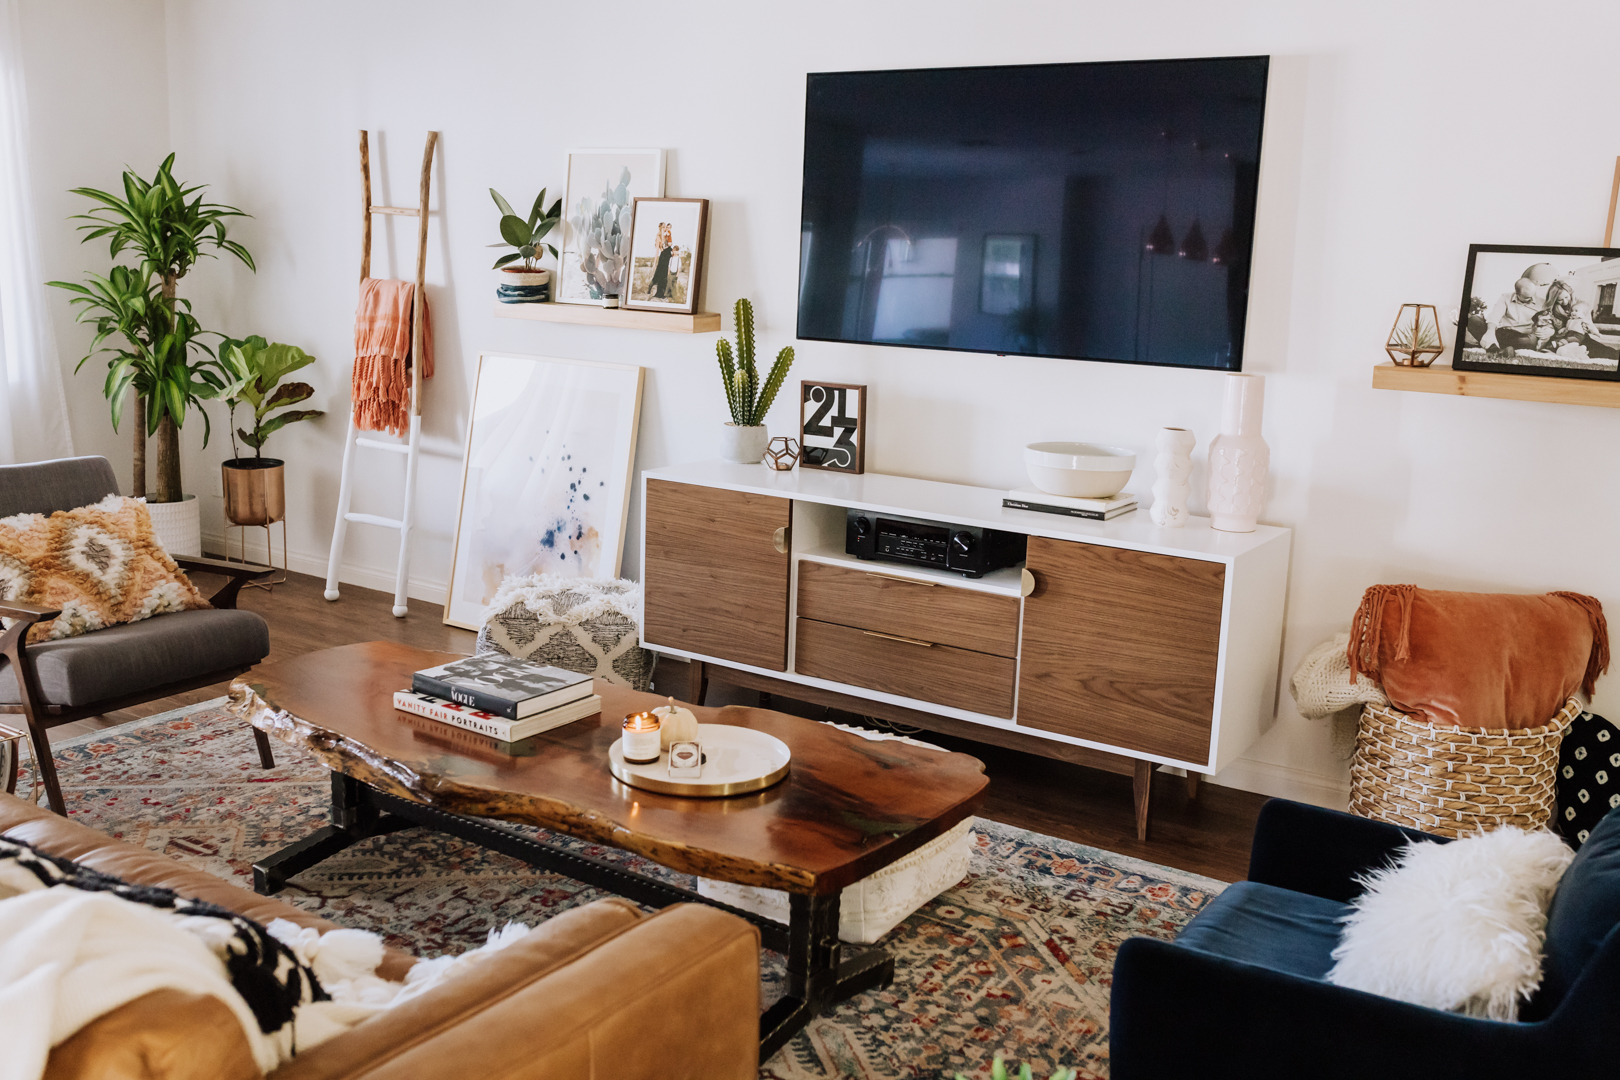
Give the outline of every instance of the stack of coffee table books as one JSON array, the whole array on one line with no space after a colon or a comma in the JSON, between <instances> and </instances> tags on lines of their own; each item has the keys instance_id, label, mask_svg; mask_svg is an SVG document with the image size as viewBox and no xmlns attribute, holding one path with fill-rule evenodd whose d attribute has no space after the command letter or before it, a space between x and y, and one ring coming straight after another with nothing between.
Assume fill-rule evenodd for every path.
<instances>
[{"instance_id":1,"label":"stack of coffee table books","mask_svg":"<svg viewBox=\"0 0 1620 1080\"><path fill-rule=\"evenodd\" d=\"M1002 500L1002 507L1096 520L1107 520L1136 510L1139 498L1131 492L1122 492L1112 497L1101 499L1077 498L1054 495L1031 488L1011 489Z\"/></svg>"},{"instance_id":2,"label":"stack of coffee table books","mask_svg":"<svg viewBox=\"0 0 1620 1080\"><path fill-rule=\"evenodd\" d=\"M532 663L498 653L488 653L414 672L411 687L394 692L394 708L483 734L504 742L515 742L599 712L602 699L593 693L592 676Z\"/></svg>"}]
</instances>

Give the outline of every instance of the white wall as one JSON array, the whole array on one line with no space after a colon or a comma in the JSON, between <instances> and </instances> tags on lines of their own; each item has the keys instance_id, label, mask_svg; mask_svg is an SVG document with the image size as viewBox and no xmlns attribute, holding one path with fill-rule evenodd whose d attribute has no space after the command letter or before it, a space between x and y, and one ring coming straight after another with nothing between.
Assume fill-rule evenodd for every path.
<instances>
[{"instance_id":1,"label":"white wall","mask_svg":"<svg viewBox=\"0 0 1620 1080\"><path fill-rule=\"evenodd\" d=\"M1597 244L1614 160L1612 52L1620 10L1608 0L1544 5L1531 16L1512 3L1069 2L728 3L595 5L281 2L255 5L168 0L169 129L186 178L213 182L213 195L256 214L239 231L261 262L257 276L225 263L206 265L184 284L206 324L297 343L322 357L312 378L332 416L279 434L270 446L289 460L294 567L323 566L335 499L358 255L357 128L382 132L381 196L410 203L423 131L441 130L428 270L441 367L428 391L415 592L435 596L446 581L470 382L480 349L636 363L648 368L638 467L713 457L724 412L710 338L517 322L492 318L494 213L486 188L526 202L541 184L560 187L565 148L648 145L670 149L668 194L712 199L709 308L750 295L760 319L762 352L793 341L804 74L809 70L1269 53L1274 60L1246 370L1266 374L1274 480L1266 521L1296 529L1283 668L1347 622L1363 588L1378 581L1488 590L1580 589L1620 610L1615 469L1620 417L1608 410L1372 391L1371 370L1399 303L1457 304L1468 243ZM1159 425L1192 427L1203 450L1218 425L1222 378L1214 373L802 343L794 376L870 384L869 469L1001 487L1022 482L1019 448L1032 439L1077 437L1148 448ZM1275 725L1224 781L1332 802L1344 783L1323 728L1298 719L1284 693ZM389 581L394 538L355 529L349 578ZM412 222L384 228L377 272L408 275ZM75 421L82 445L101 445L100 397L81 375ZM187 425L189 483L209 495L223 446L200 452ZM78 182L114 183L116 153L74 162ZM390 458L361 509L389 511ZM1620 676L1600 688L1598 710L1620 712ZM791 408L780 404L769 420L778 432L795 427ZM76 117L63 116L63 139L82 138ZM139 139L145 170L161 155Z\"/></svg>"}]
</instances>

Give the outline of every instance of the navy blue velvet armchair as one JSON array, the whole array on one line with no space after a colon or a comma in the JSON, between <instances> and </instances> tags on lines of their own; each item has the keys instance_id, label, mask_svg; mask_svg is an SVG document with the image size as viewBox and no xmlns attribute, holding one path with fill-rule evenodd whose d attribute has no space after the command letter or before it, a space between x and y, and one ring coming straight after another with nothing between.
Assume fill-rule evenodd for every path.
<instances>
[{"instance_id":1,"label":"navy blue velvet armchair","mask_svg":"<svg viewBox=\"0 0 1620 1080\"><path fill-rule=\"evenodd\" d=\"M1446 842L1437 837L1281 799L1263 807L1252 847L1249 880L1233 885L1195 917L1174 943L1136 937L1122 944L1114 968L1111 1010L1112 1077L1121 1080L1190 1076L1329 1080L1379 1078L1591 1077L1620 1075L1620 810L1610 814L1593 832L1562 881L1550 909L1543 985L1517 1024L1475 1019L1331 985L1324 980L1346 906L1359 892L1355 877L1381 865L1409 840Z\"/></svg>"}]
</instances>

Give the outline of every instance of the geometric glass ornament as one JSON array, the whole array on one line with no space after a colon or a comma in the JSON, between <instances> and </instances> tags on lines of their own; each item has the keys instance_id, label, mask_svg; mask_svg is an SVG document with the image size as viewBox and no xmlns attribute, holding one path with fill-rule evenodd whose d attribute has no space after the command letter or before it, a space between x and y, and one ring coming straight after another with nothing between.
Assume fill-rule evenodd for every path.
<instances>
[{"instance_id":1,"label":"geometric glass ornament","mask_svg":"<svg viewBox=\"0 0 1620 1080\"><path fill-rule=\"evenodd\" d=\"M1432 364L1443 348L1436 309L1432 304L1402 304L1385 346L1387 354L1397 366L1426 367Z\"/></svg>"},{"instance_id":2,"label":"geometric glass ornament","mask_svg":"<svg viewBox=\"0 0 1620 1080\"><path fill-rule=\"evenodd\" d=\"M1165 214L1161 213L1160 217L1150 233L1146 245L1147 250L1155 254L1166 255L1172 254L1176 248L1175 239Z\"/></svg>"},{"instance_id":3,"label":"geometric glass ornament","mask_svg":"<svg viewBox=\"0 0 1620 1080\"><path fill-rule=\"evenodd\" d=\"M1208 245L1202 229L1200 219L1195 215L1195 220L1186 235L1179 249L1179 256L1190 261L1202 262L1207 260L1209 254Z\"/></svg>"}]
</instances>

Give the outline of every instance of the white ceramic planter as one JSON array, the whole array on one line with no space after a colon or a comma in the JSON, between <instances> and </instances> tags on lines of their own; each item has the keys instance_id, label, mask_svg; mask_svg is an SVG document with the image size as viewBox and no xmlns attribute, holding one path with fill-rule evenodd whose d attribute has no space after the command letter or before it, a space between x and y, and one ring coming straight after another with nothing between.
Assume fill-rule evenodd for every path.
<instances>
[{"instance_id":1,"label":"white ceramic planter","mask_svg":"<svg viewBox=\"0 0 1620 1080\"><path fill-rule=\"evenodd\" d=\"M754 464L762 461L769 442L768 431L766 425L742 426L727 421L722 430L721 456L723 460L736 463Z\"/></svg>"},{"instance_id":2,"label":"white ceramic planter","mask_svg":"<svg viewBox=\"0 0 1620 1080\"><path fill-rule=\"evenodd\" d=\"M1156 478L1152 487L1153 503L1150 512L1151 519L1156 526L1168 528L1184 528L1190 516L1187 503L1190 495L1191 455L1196 439L1190 430L1167 427L1160 430L1156 441L1157 454L1155 461Z\"/></svg>"},{"instance_id":3,"label":"white ceramic planter","mask_svg":"<svg viewBox=\"0 0 1620 1080\"><path fill-rule=\"evenodd\" d=\"M195 495L186 494L180 502L168 503L147 502L147 508L157 539L171 556L202 556L199 503Z\"/></svg>"},{"instance_id":4,"label":"white ceramic planter","mask_svg":"<svg viewBox=\"0 0 1620 1080\"><path fill-rule=\"evenodd\" d=\"M1262 509L1269 468L1269 448L1261 436L1264 386L1263 375L1228 374L1221 434L1210 443L1208 502L1213 529L1232 532L1253 532Z\"/></svg>"}]
</instances>

